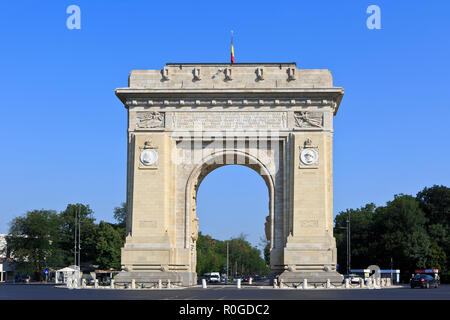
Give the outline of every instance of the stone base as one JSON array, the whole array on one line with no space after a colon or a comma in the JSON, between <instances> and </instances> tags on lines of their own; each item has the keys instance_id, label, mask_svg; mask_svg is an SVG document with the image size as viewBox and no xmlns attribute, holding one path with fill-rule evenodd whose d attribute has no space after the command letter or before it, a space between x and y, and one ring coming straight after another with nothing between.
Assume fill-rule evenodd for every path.
<instances>
[{"instance_id":1,"label":"stone base","mask_svg":"<svg viewBox=\"0 0 450 320\"><path fill-rule=\"evenodd\" d=\"M121 284L125 283L130 284L134 278L136 285L143 283L146 284L152 283L157 284L161 280L164 284L168 279L173 284L177 285L186 286L191 286L197 284L197 277L196 273L190 272L175 272L167 271L169 272L159 271L122 271L114 277L115 284Z\"/></svg>"},{"instance_id":2,"label":"stone base","mask_svg":"<svg viewBox=\"0 0 450 320\"><path fill-rule=\"evenodd\" d=\"M304 279L308 279L307 280L309 284L320 283L326 283L328 279L332 284L342 284L343 276L337 272L333 270L334 271L285 271L278 277L278 281L288 284L297 283L297 284L302 283Z\"/></svg>"}]
</instances>

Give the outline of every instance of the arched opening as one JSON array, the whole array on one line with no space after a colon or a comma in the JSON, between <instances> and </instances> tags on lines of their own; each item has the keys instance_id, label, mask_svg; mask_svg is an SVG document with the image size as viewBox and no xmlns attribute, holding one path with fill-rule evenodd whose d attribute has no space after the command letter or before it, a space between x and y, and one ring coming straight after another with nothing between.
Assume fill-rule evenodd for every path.
<instances>
[{"instance_id":1,"label":"arched opening","mask_svg":"<svg viewBox=\"0 0 450 320\"><path fill-rule=\"evenodd\" d=\"M190 272L196 272L196 264L197 260L196 251L196 242L198 238L199 224L197 214L197 199L199 187L205 177L214 170L225 165L239 164L254 170L264 181L267 187L269 199L268 204L268 218L263 227L270 243L270 251L273 247L274 231L274 180L266 166L260 160L249 154L238 150L228 150L211 154L200 162L192 172L188 180L186 188L186 240L185 238L186 248L190 248L191 253L190 258ZM235 160L230 162L230 157Z\"/></svg>"},{"instance_id":2,"label":"arched opening","mask_svg":"<svg viewBox=\"0 0 450 320\"><path fill-rule=\"evenodd\" d=\"M216 272L227 273L224 268L227 244L229 253L228 270L230 275L257 274L265 274L267 270L264 254L265 245L270 237L270 219L269 192L264 180L258 172L242 165L227 165L215 169L205 176L198 187L196 198L196 214L199 224L199 237L196 244L197 254L197 274L202 275L206 272ZM262 254L258 254L256 248L260 250Z\"/></svg>"}]
</instances>

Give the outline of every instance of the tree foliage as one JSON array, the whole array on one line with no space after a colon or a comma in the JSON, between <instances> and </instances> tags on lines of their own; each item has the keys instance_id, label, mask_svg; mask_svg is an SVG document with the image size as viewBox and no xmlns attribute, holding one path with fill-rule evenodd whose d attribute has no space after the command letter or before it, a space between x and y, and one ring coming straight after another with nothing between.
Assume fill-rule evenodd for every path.
<instances>
[{"instance_id":1,"label":"tree foliage","mask_svg":"<svg viewBox=\"0 0 450 320\"><path fill-rule=\"evenodd\" d=\"M125 228L126 224L127 213L126 208L126 203L124 202L119 206L114 208L114 218L119 226Z\"/></svg>"},{"instance_id":2,"label":"tree foliage","mask_svg":"<svg viewBox=\"0 0 450 320\"><path fill-rule=\"evenodd\" d=\"M17 272L32 275L37 280L43 279L44 268L51 268L55 269L69 265L75 264L74 245L76 223L81 225L80 241L81 245L81 255L80 260L83 265L97 265L104 269L120 269L120 251L125 239L125 228L122 217L114 215L118 220L118 225L102 221L97 225L89 205L79 204L70 204L58 214L55 210L35 210L27 212L24 216L18 217L11 221L7 242L8 254L17 262ZM76 214L81 218L76 222Z\"/></svg>"},{"instance_id":3,"label":"tree foliage","mask_svg":"<svg viewBox=\"0 0 450 320\"><path fill-rule=\"evenodd\" d=\"M392 263L394 268L400 269L404 280L408 279L416 268L439 268L441 275L441 280L445 281L449 278L450 262L448 258L450 254L450 235L449 231L450 211L450 189L444 186L434 186L430 188L425 188L414 197L409 195L397 195L384 206L377 207L372 203L358 209L349 209L338 214L335 218L335 226L334 230L338 251L338 263L341 267L341 272L345 272L346 268L347 244L346 229L345 231L347 217L350 216L351 226L351 268L356 269L361 269L373 264L379 265L381 268L390 269Z\"/></svg>"},{"instance_id":4,"label":"tree foliage","mask_svg":"<svg viewBox=\"0 0 450 320\"><path fill-rule=\"evenodd\" d=\"M120 260L121 249L124 244L123 229L107 222L101 221L98 226L96 232L96 242L95 246L96 256L95 262L98 264L100 269L111 269L120 270L121 265Z\"/></svg>"},{"instance_id":5,"label":"tree foliage","mask_svg":"<svg viewBox=\"0 0 450 320\"><path fill-rule=\"evenodd\" d=\"M60 236L58 245L64 253L64 265L74 264L74 244L75 228L79 227L75 225L76 221L76 215L80 216L81 232L80 238L81 254L80 260L84 262L94 262L96 254L94 247L96 242L95 233L96 228L95 219L93 216L93 212L88 205L77 203L79 204L71 204L67 205L66 209L59 214L59 222L58 232Z\"/></svg>"},{"instance_id":6,"label":"tree foliage","mask_svg":"<svg viewBox=\"0 0 450 320\"><path fill-rule=\"evenodd\" d=\"M34 210L28 212L25 216L14 218L10 224L10 230L7 242L8 253L13 256L18 266L18 271L24 273L33 274L35 278L41 279L45 266L61 263L61 251L57 246L59 236L57 232L57 228L59 221L57 213L52 210Z\"/></svg>"},{"instance_id":7,"label":"tree foliage","mask_svg":"<svg viewBox=\"0 0 450 320\"><path fill-rule=\"evenodd\" d=\"M226 273L227 251L227 242L229 249L229 275L236 275L261 274L267 274L269 269L261 255L261 250L251 246L249 242L245 240L245 236L242 233L239 237L224 241L217 240L208 235L203 235L200 231L197 243L197 274L202 275L206 273L215 272Z\"/></svg>"}]
</instances>

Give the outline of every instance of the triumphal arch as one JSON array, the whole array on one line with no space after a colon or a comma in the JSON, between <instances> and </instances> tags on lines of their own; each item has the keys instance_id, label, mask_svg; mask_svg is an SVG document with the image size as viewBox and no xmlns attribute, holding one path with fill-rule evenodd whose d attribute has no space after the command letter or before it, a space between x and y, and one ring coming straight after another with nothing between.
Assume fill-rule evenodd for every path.
<instances>
[{"instance_id":1,"label":"triumphal arch","mask_svg":"<svg viewBox=\"0 0 450 320\"><path fill-rule=\"evenodd\" d=\"M128 110L127 205L127 235L121 258L123 271L116 277L116 282L156 282L160 280L185 285L196 285L196 244L199 222L196 213L196 199L198 187L206 175L220 166L238 164L252 168L261 175L267 185L269 197L266 234L270 242L272 275L277 275L284 283L298 283L308 278L309 282L341 282L342 278L336 271L336 247L333 235L333 117L337 112L344 92L342 88L333 86L331 73L327 70L297 68L295 63L168 63L162 70L133 70L129 76L128 87L116 89L116 94Z\"/></svg>"}]
</instances>

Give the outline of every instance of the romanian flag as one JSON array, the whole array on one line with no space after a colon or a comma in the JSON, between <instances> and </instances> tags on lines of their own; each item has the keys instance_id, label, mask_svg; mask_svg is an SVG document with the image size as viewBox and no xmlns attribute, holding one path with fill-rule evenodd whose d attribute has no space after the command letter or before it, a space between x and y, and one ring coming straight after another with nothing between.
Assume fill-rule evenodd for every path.
<instances>
[{"instance_id":1,"label":"romanian flag","mask_svg":"<svg viewBox=\"0 0 450 320\"><path fill-rule=\"evenodd\" d=\"M231 64L235 63L234 62L234 54L233 39L233 31L231 31Z\"/></svg>"}]
</instances>

